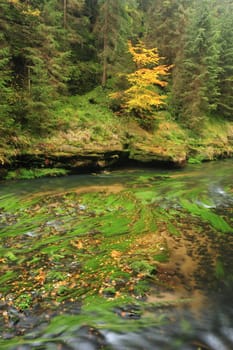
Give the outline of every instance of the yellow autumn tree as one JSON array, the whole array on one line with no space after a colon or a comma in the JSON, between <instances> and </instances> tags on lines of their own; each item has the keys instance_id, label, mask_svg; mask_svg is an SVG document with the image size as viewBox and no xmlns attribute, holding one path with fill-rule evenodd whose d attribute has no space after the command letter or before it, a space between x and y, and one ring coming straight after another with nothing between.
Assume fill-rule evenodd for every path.
<instances>
[{"instance_id":1,"label":"yellow autumn tree","mask_svg":"<svg viewBox=\"0 0 233 350\"><path fill-rule=\"evenodd\" d=\"M6 0L14 6L19 10L23 13L22 14L34 17L39 17L40 15L40 10L36 8L37 9L33 9L30 5L28 1L24 2L22 2L19 0Z\"/></svg>"},{"instance_id":2,"label":"yellow autumn tree","mask_svg":"<svg viewBox=\"0 0 233 350\"><path fill-rule=\"evenodd\" d=\"M159 65L160 59L157 48L147 49L144 43L140 42L134 47L130 41L127 46L137 69L132 73L128 73L126 77L129 83L129 88L124 91L118 92L111 94L112 99L120 99L122 108L129 113L133 112L135 114L142 117L145 113L149 114L153 112L154 108L165 104L166 95L163 94L159 91L158 86L163 88L167 85L167 81L161 80L163 76L167 76L172 66L164 65Z\"/></svg>"}]
</instances>

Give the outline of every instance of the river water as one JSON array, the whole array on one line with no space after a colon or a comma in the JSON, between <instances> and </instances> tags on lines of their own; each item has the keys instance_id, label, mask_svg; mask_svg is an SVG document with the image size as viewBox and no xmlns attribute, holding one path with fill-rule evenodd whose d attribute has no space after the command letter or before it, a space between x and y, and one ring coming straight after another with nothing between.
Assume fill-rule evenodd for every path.
<instances>
[{"instance_id":1,"label":"river water","mask_svg":"<svg viewBox=\"0 0 233 350\"><path fill-rule=\"evenodd\" d=\"M136 349L196 349L229 350L233 348L233 260L232 256L233 238L233 159L197 165L190 165L180 170L152 169L122 169L107 173L84 175L74 175L66 177L2 182L0 187L2 244L1 249L2 277L0 310L1 314L0 328L1 332L0 349L68 349L88 350L99 349L119 350ZM114 283L114 292L107 287L104 294L100 285L97 295L102 293L107 302L113 302L110 312L116 317L109 320L105 307L81 308L88 297L94 305L95 295L85 291L76 298L63 299L46 315L46 307L40 307L40 302L45 305L44 299L51 301L58 283L54 278L54 292L46 284L50 272L64 271L77 280L71 283L70 276L68 293L77 287L78 278L86 278L81 268L72 275L71 268L78 268L61 246L50 254L39 241L46 238L55 246L62 235L65 242L67 233L73 239L68 241L81 252L85 266L91 265L84 254L94 255L88 245L95 244L99 254L107 247L100 246L101 235L106 233L107 244L114 248L110 254L117 269L125 263L121 249L124 234L130 240L130 227L136 236L123 253L133 259L139 250L144 265L131 265L127 271L131 274L127 285L130 291L140 279L145 280L149 289L143 292L132 293L129 302L114 303L118 295L123 294L123 287ZM23 307L22 299L10 274L17 280L17 275L27 268L36 268L40 275L31 280L38 282L38 292L24 282L22 291L31 298L36 292L46 295L45 299L37 297L38 306L33 302ZM81 228L77 235L85 228L96 235L95 241L77 240L74 234L78 224ZM120 195L135 202L134 211L138 209L137 218L130 214L130 200L124 205L114 204ZM105 227L107 219L111 221L110 228L114 231L114 219L119 232L111 241ZM43 253L43 268L35 263L38 251ZM41 200L26 209L23 202ZM156 257L156 273L151 267L153 263L150 254ZM106 285L109 280L105 275L101 283ZM160 254L152 249L157 236L156 246ZM33 224L28 221L27 213L32 217ZM32 277L24 271L25 280ZM138 236L139 225L143 234ZM36 218L38 212L45 216ZM51 262L52 253L56 260ZM79 222L74 222L79 214ZM52 235L58 238L51 241ZM93 288L91 282L85 283ZM36 246L35 251L29 244ZM155 221L156 227L150 227ZM101 269L105 262L101 260ZM18 288L22 288L21 279ZM90 280L95 276L90 273ZM76 205L77 198L81 199Z\"/></svg>"}]
</instances>

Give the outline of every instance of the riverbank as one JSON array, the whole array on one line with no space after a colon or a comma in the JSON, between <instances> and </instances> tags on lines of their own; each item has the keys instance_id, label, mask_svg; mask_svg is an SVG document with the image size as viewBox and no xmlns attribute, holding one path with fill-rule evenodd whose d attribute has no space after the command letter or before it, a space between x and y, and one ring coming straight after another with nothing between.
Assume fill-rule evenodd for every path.
<instances>
[{"instance_id":1,"label":"riverbank","mask_svg":"<svg viewBox=\"0 0 233 350\"><path fill-rule=\"evenodd\" d=\"M109 101L103 92L96 91L83 96L72 97L58 104L54 114L57 121L57 127L48 135L38 135L21 132L10 136L3 140L0 150L0 159L1 165L0 174L1 178L17 178L24 177L20 169L37 169L26 176L31 177L54 175L63 175L67 172L72 173L90 172L108 169L131 163L154 166L163 165L167 167L183 167L187 162L193 163L231 157L233 153L233 123L217 119L205 120L202 131L198 135L174 121L168 113L162 111L158 112L149 131L142 127L136 119L123 116L118 116L109 109Z\"/></svg>"}]
</instances>

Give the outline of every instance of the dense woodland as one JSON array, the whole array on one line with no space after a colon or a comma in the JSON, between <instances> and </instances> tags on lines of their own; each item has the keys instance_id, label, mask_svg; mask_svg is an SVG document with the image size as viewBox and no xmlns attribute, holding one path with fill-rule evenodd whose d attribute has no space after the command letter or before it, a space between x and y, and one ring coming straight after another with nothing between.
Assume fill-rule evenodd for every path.
<instances>
[{"instance_id":1,"label":"dense woodland","mask_svg":"<svg viewBox=\"0 0 233 350\"><path fill-rule=\"evenodd\" d=\"M55 102L73 95L82 95L101 85L108 95L112 93L115 97L110 105L117 118L124 112L141 119L145 118L159 110L165 110L181 125L199 132L204 118L217 117L226 120L233 120L233 0L14 0L0 0L0 134L3 139L24 132L28 132L42 135L52 131L55 125L59 125L59 118L54 111ZM114 92L127 91L131 80L127 78L138 68L129 51L129 44L134 49L139 43L150 52L157 52L160 67L170 67L165 77L166 83L156 84L149 82L147 91L155 90L157 95L166 95L166 103L148 107L125 109L121 101ZM150 61L146 69L152 69Z\"/></svg>"}]
</instances>

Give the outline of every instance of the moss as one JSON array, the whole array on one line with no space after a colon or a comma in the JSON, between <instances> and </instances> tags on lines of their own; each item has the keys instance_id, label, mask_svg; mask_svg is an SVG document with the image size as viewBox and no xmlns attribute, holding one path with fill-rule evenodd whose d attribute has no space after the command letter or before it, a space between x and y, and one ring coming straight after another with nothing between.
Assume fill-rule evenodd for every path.
<instances>
[{"instance_id":1,"label":"moss","mask_svg":"<svg viewBox=\"0 0 233 350\"><path fill-rule=\"evenodd\" d=\"M203 161L203 157L202 155L198 155L195 157L189 157L188 162L190 164L199 164Z\"/></svg>"},{"instance_id":2,"label":"moss","mask_svg":"<svg viewBox=\"0 0 233 350\"><path fill-rule=\"evenodd\" d=\"M67 174L68 172L67 170L60 168L61 169L55 168L43 168L35 169L37 168L29 169L21 168L14 171L9 171L6 177L6 179L10 180L17 179L30 179L43 177L52 176L63 176Z\"/></svg>"}]
</instances>

